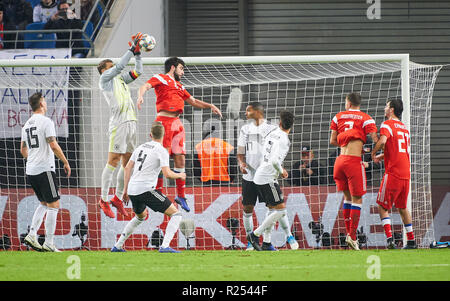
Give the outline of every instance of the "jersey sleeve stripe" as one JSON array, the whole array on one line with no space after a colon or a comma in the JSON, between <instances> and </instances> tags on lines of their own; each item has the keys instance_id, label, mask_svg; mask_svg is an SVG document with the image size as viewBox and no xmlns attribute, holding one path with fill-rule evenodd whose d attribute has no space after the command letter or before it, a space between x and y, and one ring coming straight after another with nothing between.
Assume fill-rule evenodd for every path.
<instances>
[{"instance_id":1,"label":"jersey sleeve stripe","mask_svg":"<svg viewBox=\"0 0 450 301\"><path fill-rule=\"evenodd\" d=\"M363 124L363 128L368 125L371 124L375 124L375 121L372 119L368 119L370 120L366 120Z\"/></svg>"},{"instance_id":2,"label":"jersey sleeve stripe","mask_svg":"<svg viewBox=\"0 0 450 301\"><path fill-rule=\"evenodd\" d=\"M334 118L332 120L337 126L338 122L337 116L334 116Z\"/></svg>"},{"instance_id":3,"label":"jersey sleeve stripe","mask_svg":"<svg viewBox=\"0 0 450 301\"><path fill-rule=\"evenodd\" d=\"M384 123L383 123L380 128L380 129L383 128L387 129L389 132L391 136L393 136L393 132L389 125L388 125Z\"/></svg>"},{"instance_id":4,"label":"jersey sleeve stripe","mask_svg":"<svg viewBox=\"0 0 450 301\"><path fill-rule=\"evenodd\" d=\"M155 74L157 75L154 75L154 78L158 79L160 82L166 85L168 85L167 81L161 76L159 74Z\"/></svg>"},{"instance_id":5,"label":"jersey sleeve stripe","mask_svg":"<svg viewBox=\"0 0 450 301\"><path fill-rule=\"evenodd\" d=\"M129 72L130 75L133 80L139 77L139 75L136 70L133 70Z\"/></svg>"}]
</instances>

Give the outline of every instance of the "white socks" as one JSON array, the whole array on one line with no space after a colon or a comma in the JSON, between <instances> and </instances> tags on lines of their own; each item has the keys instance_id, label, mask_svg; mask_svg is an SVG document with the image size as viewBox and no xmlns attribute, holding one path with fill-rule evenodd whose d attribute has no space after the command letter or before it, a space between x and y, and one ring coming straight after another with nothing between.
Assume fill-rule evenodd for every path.
<instances>
[{"instance_id":1,"label":"white socks","mask_svg":"<svg viewBox=\"0 0 450 301\"><path fill-rule=\"evenodd\" d=\"M35 211L33 216L30 228L29 234L34 237L38 236L37 235L37 232L39 229L42 223L44 216L47 211L47 206L40 204L39 205Z\"/></svg>"},{"instance_id":2,"label":"white socks","mask_svg":"<svg viewBox=\"0 0 450 301\"><path fill-rule=\"evenodd\" d=\"M274 229L276 221L274 223L265 229L263 235L263 242L267 243L271 243L271 235ZM266 213L265 219L267 219L268 216L273 213L274 209L268 209Z\"/></svg>"},{"instance_id":3,"label":"white socks","mask_svg":"<svg viewBox=\"0 0 450 301\"><path fill-rule=\"evenodd\" d=\"M287 214L285 214L285 215L281 217L279 221L280 225L284 232L286 236L286 238L290 236L292 236L291 229L290 231L290 226Z\"/></svg>"},{"instance_id":4,"label":"white socks","mask_svg":"<svg viewBox=\"0 0 450 301\"><path fill-rule=\"evenodd\" d=\"M142 222L144 222L145 219L140 219L136 216L134 216L127 224L124 229L121 235L115 245L115 247L121 249L123 245L126 240Z\"/></svg>"},{"instance_id":5,"label":"white socks","mask_svg":"<svg viewBox=\"0 0 450 301\"><path fill-rule=\"evenodd\" d=\"M256 236L260 236L268 227L273 227L273 223L274 225L279 219L285 215L286 215L286 209L281 209L283 210L273 210L273 212L265 218L264 222L254 231L254 233Z\"/></svg>"},{"instance_id":6,"label":"white socks","mask_svg":"<svg viewBox=\"0 0 450 301\"><path fill-rule=\"evenodd\" d=\"M101 197L103 201L107 202L108 200L109 190L112 180L113 174L116 168L108 164L107 163L103 170L102 174L101 183Z\"/></svg>"},{"instance_id":7,"label":"white socks","mask_svg":"<svg viewBox=\"0 0 450 301\"><path fill-rule=\"evenodd\" d=\"M116 193L115 193L117 197L121 200L123 200L124 180L124 169L122 165L121 164L117 175Z\"/></svg>"},{"instance_id":8,"label":"white socks","mask_svg":"<svg viewBox=\"0 0 450 301\"><path fill-rule=\"evenodd\" d=\"M243 222L246 233L247 234L251 233L253 230L253 213L249 213L243 212Z\"/></svg>"},{"instance_id":9,"label":"white socks","mask_svg":"<svg viewBox=\"0 0 450 301\"><path fill-rule=\"evenodd\" d=\"M59 208L55 208L47 207L47 213L45 221L45 243L49 245L54 245L54 235L56 228L57 216Z\"/></svg>"},{"instance_id":10,"label":"white socks","mask_svg":"<svg viewBox=\"0 0 450 301\"><path fill-rule=\"evenodd\" d=\"M167 225L166 230L163 241L161 247L165 248L169 247L169 245L172 239L179 227L180 221L181 223L182 216L180 212L173 214Z\"/></svg>"}]
</instances>

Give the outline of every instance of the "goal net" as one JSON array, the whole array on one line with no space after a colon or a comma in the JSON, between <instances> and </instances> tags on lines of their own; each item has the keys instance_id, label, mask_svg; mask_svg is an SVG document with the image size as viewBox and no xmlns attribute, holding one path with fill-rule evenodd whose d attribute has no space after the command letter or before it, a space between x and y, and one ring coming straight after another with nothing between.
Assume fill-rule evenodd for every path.
<instances>
[{"instance_id":1,"label":"goal net","mask_svg":"<svg viewBox=\"0 0 450 301\"><path fill-rule=\"evenodd\" d=\"M329 144L331 118L344 108L345 94L359 92L363 99L361 109L373 117L378 128L384 120L384 106L388 98L401 97L406 105L402 119L410 129L412 174L409 206L412 211L414 230L418 244L424 248L434 239L430 171L430 117L434 84L441 66L420 65L409 61L409 55L362 55L357 56L320 56L184 58L187 65L181 82L194 97L216 105L223 113L222 119L208 110L195 109L187 104L181 117L186 133L186 195L191 212L181 209L183 221L171 244L175 248L204 250L245 249L247 243L243 220L241 188L242 176L236 164L237 140L240 129L246 122L245 110L248 103L258 101L264 105L266 120L277 125L280 110L287 109L295 114L295 125L290 135L291 149L283 163L290 177L279 181L286 203L290 230L302 248L342 248L345 229L342 213L343 194L337 191L332 175L337 148ZM99 75L96 66L101 59L32 59L0 60L1 123L0 136L0 234L13 250L26 250L23 240L28 231L34 211L39 204L25 176L25 162L20 153L20 130L31 114L27 98L36 91L42 91L48 103L47 115L55 122L57 139L72 166L72 176L68 179L58 161L57 172L61 198L55 240L58 249L88 248L94 250L111 248L129 220L112 208L117 217L109 219L98 207L102 171L107 161L109 109L98 86ZM364 197L359 229L359 239L363 248L384 248L386 241L376 205L376 197L385 166L370 161L371 142L367 142L363 159L366 163L367 193ZM230 144L229 152L221 153L227 158L230 181L205 182L201 175L205 168L198 156L198 145L208 138L218 138ZM149 210L150 216L125 243L125 249L152 249L159 245L168 221L164 215ZM150 127L156 116L154 89L146 93L144 107L137 112L138 145L149 140ZM132 96L136 101L139 87L155 74L163 72L164 58L144 58L144 74L130 85ZM285 231L277 224L272 234L272 243L278 249L288 248ZM299 161L306 160L307 149L313 154L318 167L311 168L312 174L309 178L299 169ZM395 236L398 241L404 240L402 223L398 211L394 208L391 213ZM264 220L267 208L258 202L253 216L255 228ZM176 194L174 181L165 180L164 192L172 201ZM44 238L44 224L38 232L40 239ZM133 214L130 202L125 209ZM114 184L110 192L111 199L115 192ZM133 59L125 70L133 68Z\"/></svg>"}]
</instances>

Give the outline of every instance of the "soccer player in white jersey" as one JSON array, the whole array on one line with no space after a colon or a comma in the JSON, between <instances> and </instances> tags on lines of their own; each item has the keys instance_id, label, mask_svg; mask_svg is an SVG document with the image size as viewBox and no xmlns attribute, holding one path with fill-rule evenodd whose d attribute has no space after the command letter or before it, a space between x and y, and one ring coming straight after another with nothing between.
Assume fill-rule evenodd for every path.
<instances>
[{"instance_id":1,"label":"soccer player in white jersey","mask_svg":"<svg viewBox=\"0 0 450 301\"><path fill-rule=\"evenodd\" d=\"M166 178L175 179L186 179L186 173L176 173L169 169L169 154L166 148L162 145L165 131L164 126L159 122L154 122L151 129L151 133L152 141L141 145L134 151L125 169L125 175L124 200L131 199L133 210L136 214L125 227L119 239L111 250L113 252L124 252L123 245L126 240L141 223L147 218L148 212L146 209L147 206L156 212L164 213L170 217L162 244L159 250L162 253L180 253L168 246L179 227L182 216L178 210L166 196L156 189L159 174L161 171Z\"/></svg>"},{"instance_id":2,"label":"soccer player in white jersey","mask_svg":"<svg viewBox=\"0 0 450 301\"><path fill-rule=\"evenodd\" d=\"M117 176L116 192L110 203L119 210L122 215L129 216L123 205L124 169L132 153L136 146L136 124L137 120L135 107L129 89L128 84L134 81L143 71L143 66L138 44L142 36L141 32L136 35L132 37L132 41L130 49L125 53L117 64L108 59L101 61L98 66L98 70L101 75L99 81L99 86L110 108L109 131L109 146L107 163L103 170L101 180L101 198L99 201L99 205L107 217L114 218L115 216L109 205L108 196L114 172L121 160L121 163ZM135 69L128 72L122 72L134 54L135 58Z\"/></svg>"},{"instance_id":3,"label":"soccer player in white jersey","mask_svg":"<svg viewBox=\"0 0 450 301\"><path fill-rule=\"evenodd\" d=\"M241 128L238 140L238 152L237 157L242 175L242 192L243 216L243 221L245 229L247 235L253 231L253 213L257 198L261 202L262 198L258 196L257 186L253 181L255 173L261 162L263 151L263 143L268 134L277 129L278 127L267 122L264 118L264 108L262 104L258 102L251 102L246 109L246 116L250 121ZM287 241L292 249L298 249L298 244L290 230L287 214L280 219L280 224L287 237ZM271 243L271 235L274 227L268 229L264 232L263 239L264 242L262 246L263 250L276 250ZM253 246L248 241L247 250L253 250ZM266 214L266 216L271 214L273 210L269 209Z\"/></svg>"},{"instance_id":4,"label":"soccer player in white jersey","mask_svg":"<svg viewBox=\"0 0 450 301\"><path fill-rule=\"evenodd\" d=\"M71 170L70 165L63 152L56 140L56 133L53 121L45 115L47 111L47 104L41 92L36 92L29 99L29 103L32 109L33 113L22 129L21 142L21 153L26 160L26 175L40 203L33 216L30 231L24 240L25 244L38 251L61 252L54 246L54 235L56 227L57 216L60 205L59 200L60 198L56 181L55 166L55 155L63 162L66 175L70 178ZM45 241L41 247L36 238L37 232L41 225L45 214L46 214L45 224Z\"/></svg>"},{"instance_id":5,"label":"soccer player in white jersey","mask_svg":"<svg viewBox=\"0 0 450 301\"><path fill-rule=\"evenodd\" d=\"M255 250L259 251L263 250L259 243L259 237L269 228L273 227L276 222L286 215L286 207L282 193L277 180L280 174L284 178L288 178L288 172L281 166L290 148L290 141L288 135L290 133L294 120L294 115L288 111L281 111L280 118L279 128L273 131L266 137L264 144L263 159L256 171L253 181L257 186L259 193L265 203L272 211L265 219L259 227L247 235L247 239L253 246Z\"/></svg>"}]
</instances>

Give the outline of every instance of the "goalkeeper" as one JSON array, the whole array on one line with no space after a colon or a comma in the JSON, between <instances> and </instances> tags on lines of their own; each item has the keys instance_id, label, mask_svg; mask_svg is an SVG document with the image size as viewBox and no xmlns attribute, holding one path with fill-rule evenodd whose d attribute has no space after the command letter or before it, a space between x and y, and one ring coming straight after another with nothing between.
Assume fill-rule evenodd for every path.
<instances>
[{"instance_id":1,"label":"goalkeeper","mask_svg":"<svg viewBox=\"0 0 450 301\"><path fill-rule=\"evenodd\" d=\"M130 94L128 84L134 81L143 71L143 66L140 54L139 42L142 37L141 32L132 37L132 42L129 42L130 47L116 65L109 59L102 60L97 67L100 74L99 86L110 109L109 132L109 146L107 163L103 170L101 180L101 197L99 204L105 215L111 218L115 217L114 213L109 206L108 195L114 172L121 160L122 163L117 175L116 193L111 201L112 205L117 208L120 213L128 217L123 205L124 175L124 168L128 162L132 153L136 146L136 124L137 120L135 107ZM135 58L135 69L128 72L122 72L125 67L134 54Z\"/></svg>"}]
</instances>

